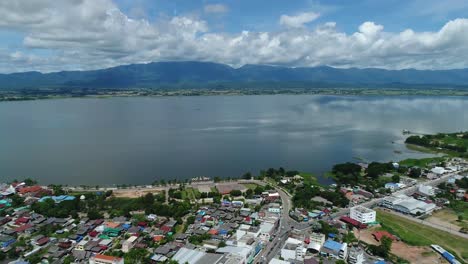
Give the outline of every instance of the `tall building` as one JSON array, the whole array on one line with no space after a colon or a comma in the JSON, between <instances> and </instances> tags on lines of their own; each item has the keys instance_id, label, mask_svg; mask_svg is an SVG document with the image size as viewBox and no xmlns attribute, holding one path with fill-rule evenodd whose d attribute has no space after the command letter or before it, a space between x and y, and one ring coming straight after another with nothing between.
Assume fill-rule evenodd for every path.
<instances>
[{"instance_id":1,"label":"tall building","mask_svg":"<svg viewBox=\"0 0 468 264\"><path fill-rule=\"evenodd\" d=\"M355 206L350 209L350 218L365 224L375 222L376 220L376 211L373 210L362 206Z\"/></svg>"}]
</instances>

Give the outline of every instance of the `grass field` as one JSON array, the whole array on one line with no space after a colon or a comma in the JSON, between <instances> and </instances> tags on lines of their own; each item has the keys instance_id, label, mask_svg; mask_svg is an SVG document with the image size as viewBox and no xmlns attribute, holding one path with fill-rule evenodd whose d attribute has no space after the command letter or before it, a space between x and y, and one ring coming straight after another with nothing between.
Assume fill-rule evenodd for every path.
<instances>
[{"instance_id":1,"label":"grass field","mask_svg":"<svg viewBox=\"0 0 468 264\"><path fill-rule=\"evenodd\" d=\"M435 218L445 222L457 226L461 228L467 228L468 230L468 209L462 211L457 213L451 209L447 208L446 209L440 210L434 213L429 219ZM458 221L458 216L460 213L463 217L463 221Z\"/></svg>"},{"instance_id":2,"label":"grass field","mask_svg":"<svg viewBox=\"0 0 468 264\"><path fill-rule=\"evenodd\" d=\"M468 259L468 240L431 227L426 226L384 211L378 209L377 214L377 220L382 224L383 228L395 234L408 244L418 246L428 246L432 244L437 244L456 254L458 258L464 258L465 264Z\"/></svg>"},{"instance_id":3,"label":"grass field","mask_svg":"<svg viewBox=\"0 0 468 264\"><path fill-rule=\"evenodd\" d=\"M430 163L438 163L445 160L445 158L443 157L430 157L432 158L413 159L408 159L400 161L400 165L410 167L417 166L422 168L427 166Z\"/></svg>"},{"instance_id":4,"label":"grass field","mask_svg":"<svg viewBox=\"0 0 468 264\"><path fill-rule=\"evenodd\" d=\"M200 191L199 193L198 189L190 188L186 188L185 191L188 199L189 198L191 200L196 200L200 198L201 196Z\"/></svg>"},{"instance_id":5,"label":"grass field","mask_svg":"<svg viewBox=\"0 0 468 264\"><path fill-rule=\"evenodd\" d=\"M301 172L300 175L301 176L304 178L304 184L307 185L319 185L319 184L316 177L313 174L309 173Z\"/></svg>"}]
</instances>

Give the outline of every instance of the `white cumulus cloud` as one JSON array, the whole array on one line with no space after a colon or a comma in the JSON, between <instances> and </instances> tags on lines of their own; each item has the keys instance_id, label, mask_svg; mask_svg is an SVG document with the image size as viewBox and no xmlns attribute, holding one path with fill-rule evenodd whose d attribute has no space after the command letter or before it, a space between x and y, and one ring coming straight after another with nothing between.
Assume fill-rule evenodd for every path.
<instances>
[{"instance_id":1,"label":"white cumulus cloud","mask_svg":"<svg viewBox=\"0 0 468 264\"><path fill-rule=\"evenodd\" d=\"M211 13L220 14L225 13L229 11L229 9L226 5L220 4L209 4L204 6L204 12L207 13Z\"/></svg>"},{"instance_id":2,"label":"white cumulus cloud","mask_svg":"<svg viewBox=\"0 0 468 264\"><path fill-rule=\"evenodd\" d=\"M115 3L110 0L86 0L64 1L40 0L1 0L0 5L0 30L14 31L24 35L22 47L0 46L0 72L11 72L36 70L45 72L65 70L79 70L96 69L132 63L142 63L154 61L189 60L210 61L228 64L237 67L247 64L267 64L299 67L306 66L328 65L338 67L372 67L392 69L412 68L423 69L443 69L468 67L468 19L462 18L447 21L439 30L420 32L410 28L399 32L386 31L384 26L366 20L352 33L342 32L333 20L310 28L302 26L317 18L318 14L282 17L284 27L276 31L244 31L236 33L228 33L212 31L208 23L196 16L181 16L165 17L152 21L142 18L131 18L121 11Z\"/></svg>"},{"instance_id":3,"label":"white cumulus cloud","mask_svg":"<svg viewBox=\"0 0 468 264\"><path fill-rule=\"evenodd\" d=\"M282 25L295 28L302 27L306 24L311 22L317 19L320 15L319 13L311 12L305 12L292 16L286 15L282 15L279 22L281 26Z\"/></svg>"}]
</instances>

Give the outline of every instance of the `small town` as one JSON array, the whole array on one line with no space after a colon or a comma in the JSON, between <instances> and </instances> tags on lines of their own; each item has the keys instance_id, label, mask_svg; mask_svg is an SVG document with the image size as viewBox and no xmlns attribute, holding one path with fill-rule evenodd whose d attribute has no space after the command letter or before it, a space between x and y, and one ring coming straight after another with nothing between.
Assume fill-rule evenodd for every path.
<instances>
[{"instance_id":1,"label":"small town","mask_svg":"<svg viewBox=\"0 0 468 264\"><path fill-rule=\"evenodd\" d=\"M51 185L43 187L31 179L0 184L0 257L4 263L186 263L191 264L214 263L270 263L275 264L298 263L350 263L354 264L413 263L467 263L468 253L465 244L468 240L468 195L467 160L448 156L386 163L347 163L334 165L332 173L336 183L327 186L319 184L312 175L280 168L263 171L257 176L247 173L238 179L227 179L200 177L185 181L156 182L147 186L121 186L115 187L83 186L75 187Z\"/></svg>"}]
</instances>

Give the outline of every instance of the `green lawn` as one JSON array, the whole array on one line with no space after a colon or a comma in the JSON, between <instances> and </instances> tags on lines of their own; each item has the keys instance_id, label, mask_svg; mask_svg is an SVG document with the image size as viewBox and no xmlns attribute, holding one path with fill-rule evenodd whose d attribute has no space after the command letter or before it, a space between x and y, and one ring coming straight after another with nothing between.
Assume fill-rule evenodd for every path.
<instances>
[{"instance_id":1,"label":"green lawn","mask_svg":"<svg viewBox=\"0 0 468 264\"><path fill-rule=\"evenodd\" d=\"M247 188L253 190L259 185L252 183L244 183L241 185L243 185Z\"/></svg>"},{"instance_id":2,"label":"green lawn","mask_svg":"<svg viewBox=\"0 0 468 264\"><path fill-rule=\"evenodd\" d=\"M187 193L187 197L191 200L196 200L200 198L201 196L201 195L198 189L190 188L186 188L185 191Z\"/></svg>"},{"instance_id":3,"label":"green lawn","mask_svg":"<svg viewBox=\"0 0 468 264\"><path fill-rule=\"evenodd\" d=\"M307 185L319 185L319 184L316 177L311 173L301 172L302 173L298 174L304 178L304 184Z\"/></svg>"},{"instance_id":4,"label":"green lawn","mask_svg":"<svg viewBox=\"0 0 468 264\"><path fill-rule=\"evenodd\" d=\"M432 244L437 244L456 254L459 260L462 256L466 262L468 259L468 247L466 247L468 240L431 227L426 226L418 223L378 209L377 214L377 221L382 224L383 228L395 234L408 244L418 246L429 246Z\"/></svg>"}]
</instances>

